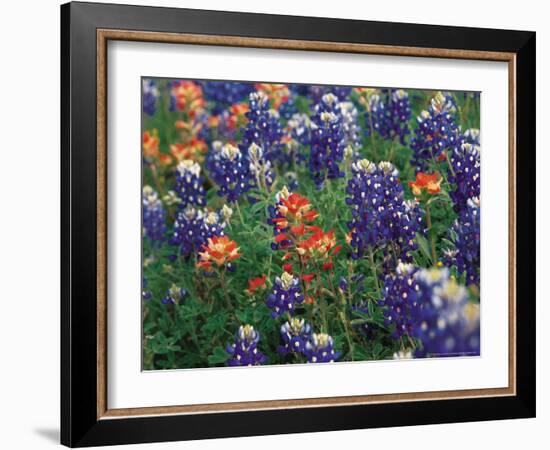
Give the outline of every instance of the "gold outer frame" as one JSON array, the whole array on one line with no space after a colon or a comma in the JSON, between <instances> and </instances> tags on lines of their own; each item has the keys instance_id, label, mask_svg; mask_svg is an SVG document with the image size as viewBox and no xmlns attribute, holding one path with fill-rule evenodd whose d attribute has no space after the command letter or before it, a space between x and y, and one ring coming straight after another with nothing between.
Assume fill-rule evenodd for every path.
<instances>
[{"instance_id":1,"label":"gold outer frame","mask_svg":"<svg viewBox=\"0 0 550 450\"><path fill-rule=\"evenodd\" d=\"M516 395L516 199L516 171L515 167L516 143L516 53L381 45L241 37L231 36L167 33L106 29L97 29L97 198L97 405L97 420L127 417L248 411L384 403L506 396ZM372 54L398 56L482 60L508 62L509 92L508 201L509 211L508 226L509 274L508 298L509 306L508 326L509 330L508 355L508 387L498 388L439 391L297 399L256 401L191 405L158 406L131 408L109 409L107 402L107 175L107 45L109 40L167 43L315 51Z\"/></svg>"}]
</instances>

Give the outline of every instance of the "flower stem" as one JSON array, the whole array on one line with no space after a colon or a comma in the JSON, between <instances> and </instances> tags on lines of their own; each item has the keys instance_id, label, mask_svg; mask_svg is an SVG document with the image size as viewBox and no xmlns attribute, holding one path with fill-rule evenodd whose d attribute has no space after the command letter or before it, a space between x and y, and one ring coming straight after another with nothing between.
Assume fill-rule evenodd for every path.
<instances>
[{"instance_id":1,"label":"flower stem","mask_svg":"<svg viewBox=\"0 0 550 450\"><path fill-rule=\"evenodd\" d=\"M430 208L429 204L427 202L426 207L426 220L430 237L430 242L432 258L434 266L437 264L437 260L436 247L435 237L434 233L432 229L432 224Z\"/></svg>"},{"instance_id":2,"label":"flower stem","mask_svg":"<svg viewBox=\"0 0 550 450\"><path fill-rule=\"evenodd\" d=\"M380 289L377 272L377 268L374 259L374 253L372 247L373 246L369 246L369 260L371 268L371 269L374 279L376 289L379 293Z\"/></svg>"}]
</instances>

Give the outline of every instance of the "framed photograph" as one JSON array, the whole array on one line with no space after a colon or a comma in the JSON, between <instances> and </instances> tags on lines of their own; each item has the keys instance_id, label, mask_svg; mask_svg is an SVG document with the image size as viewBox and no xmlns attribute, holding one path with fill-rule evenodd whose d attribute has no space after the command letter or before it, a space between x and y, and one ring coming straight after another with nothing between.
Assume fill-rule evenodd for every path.
<instances>
[{"instance_id":1,"label":"framed photograph","mask_svg":"<svg viewBox=\"0 0 550 450\"><path fill-rule=\"evenodd\" d=\"M454 422L535 417L535 33L530 32L70 2L61 7L62 110L62 316L61 441L70 447Z\"/></svg>"}]
</instances>

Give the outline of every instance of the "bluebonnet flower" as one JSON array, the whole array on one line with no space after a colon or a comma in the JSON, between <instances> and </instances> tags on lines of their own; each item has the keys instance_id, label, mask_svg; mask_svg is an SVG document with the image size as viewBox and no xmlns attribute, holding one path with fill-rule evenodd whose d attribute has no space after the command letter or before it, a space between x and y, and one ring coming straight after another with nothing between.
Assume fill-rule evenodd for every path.
<instances>
[{"instance_id":1,"label":"bluebonnet flower","mask_svg":"<svg viewBox=\"0 0 550 450\"><path fill-rule=\"evenodd\" d=\"M339 166L343 159L346 145L344 139L343 119L341 113L338 108L338 98L333 94L329 93L324 95L321 100L314 108L314 114L311 120L311 147L309 163L310 172L316 185L320 189L326 179L333 179L341 177L345 175Z\"/></svg>"},{"instance_id":2,"label":"bluebonnet flower","mask_svg":"<svg viewBox=\"0 0 550 450\"><path fill-rule=\"evenodd\" d=\"M296 141L302 145L310 145L311 133L310 135L311 122L308 114L298 113L293 115L289 121L287 122L287 126L290 132L291 137Z\"/></svg>"},{"instance_id":3,"label":"bluebonnet flower","mask_svg":"<svg viewBox=\"0 0 550 450\"><path fill-rule=\"evenodd\" d=\"M340 102L337 107L342 117L343 139L344 146L350 146L353 150L357 150L361 146L360 133L360 129L357 121L358 115L358 111L352 102Z\"/></svg>"},{"instance_id":4,"label":"bluebonnet flower","mask_svg":"<svg viewBox=\"0 0 550 450\"><path fill-rule=\"evenodd\" d=\"M341 357L341 353L334 350L334 342L332 337L324 333L314 333L306 344L305 352L304 353L309 363L328 363L336 361Z\"/></svg>"},{"instance_id":5,"label":"bluebonnet flower","mask_svg":"<svg viewBox=\"0 0 550 450\"><path fill-rule=\"evenodd\" d=\"M299 279L296 277L285 271L280 277L276 277L275 280L272 291L268 296L266 300L266 304L272 311L271 315L275 318L285 313L293 314L296 306L304 301L304 297L302 291Z\"/></svg>"},{"instance_id":6,"label":"bluebonnet flower","mask_svg":"<svg viewBox=\"0 0 550 450\"><path fill-rule=\"evenodd\" d=\"M193 206L203 206L206 204L205 197L205 191L203 185L204 181L200 174L201 170L200 165L192 160L182 160L177 166L176 171L176 180L175 191L180 200L179 207L182 209L190 205Z\"/></svg>"},{"instance_id":7,"label":"bluebonnet flower","mask_svg":"<svg viewBox=\"0 0 550 450\"><path fill-rule=\"evenodd\" d=\"M346 101L352 90L352 88L351 87L339 86L330 86L332 87L328 88L338 99L341 103L342 102Z\"/></svg>"},{"instance_id":8,"label":"bluebonnet flower","mask_svg":"<svg viewBox=\"0 0 550 450\"><path fill-rule=\"evenodd\" d=\"M294 84L289 86L290 91L298 95L306 97L314 102L314 104L318 103L324 95L331 93L336 96L339 101L347 101L352 89L351 87L339 86L331 86L309 85Z\"/></svg>"},{"instance_id":9,"label":"bluebonnet flower","mask_svg":"<svg viewBox=\"0 0 550 450\"><path fill-rule=\"evenodd\" d=\"M385 139L391 140L398 139L403 146L406 143L405 138L410 132L408 124L411 117L411 110L408 93L404 90L400 89L382 89L381 94L375 94L370 97L366 115L366 123L372 125L373 130ZM370 126L365 128L367 136L371 134Z\"/></svg>"},{"instance_id":10,"label":"bluebonnet flower","mask_svg":"<svg viewBox=\"0 0 550 450\"><path fill-rule=\"evenodd\" d=\"M268 96L264 92L260 91L249 94L249 110L246 114L248 121L246 126L242 131L243 135L242 139L242 143L240 147L242 151L247 151L251 144L253 143L262 148L266 159L273 164L278 163L288 163L287 158L283 151L283 146L281 142L283 135L283 130L279 120L279 115L277 111L270 109Z\"/></svg>"},{"instance_id":11,"label":"bluebonnet flower","mask_svg":"<svg viewBox=\"0 0 550 450\"><path fill-rule=\"evenodd\" d=\"M468 199L480 196L480 151L478 146L467 143L463 143L453 151L450 157L450 162L452 169L448 178L450 183L454 184L454 188L449 193L450 196L454 203L454 208L456 212L460 213L466 206Z\"/></svg>"},{"instance_id":12,"label":"bluebonnet flower","mask_svg":"<svg viewBox=\"0 0 550 450\"><path fill-rule=\"evenodd\" d=\"M480 355L480 317L479 304L469 301L468 293L465 287L460 285L450 276L447 268L440 269L423 269L418 272L416 277L422 297L421 306L415 310L415 325L413 334L423 345L415 351L415 357L428 356Z\"/></svg>"},{"instance_id":13,"label":"bluebonnet flower","mask_svg":"<svg viewBox=\"0 0 550 450\"><path fill-rule=\"evenodd\" d=\"M178 304L187 294L186 290L174 284L168 289L166 296L162 298L161 302L164 304Z\"/></svg>"},{"instance_id":14,"label":"bluebonnet flower","mask_svg":"<svg viewBox=\"0 0 550 450\"><path fill-rule=\"evenodd\" d=\"M480 130L475 128L470 128L465 131L463 137L465 142L473 145L480 146Z\"/></svg>"},{"instance_id":15,"label":"bluebonnet flower","mask_svg":"<svg viewBox=\"0 0 550 450\"><path fill-rule=\"evenodd\" d=\"M472 284L479 285L480 251L480 200L476 197L468 200L465 209L462 210L460 215L451 228L451 236L454 236L455 250L449 249L445 251L445 255L448 262L456 265L459 273L464 273L468 284Z\"/></svg>"},{"instance_id":16,"label":"bluebonnet flower","mask_svg":"<svg viewBox=\"0 0 550 450\"><path fill-rule=\"evenodd\" d=\"M207 81L201 82L204 98L212 104L212 113L217 115L230 106L241 101L249 95L254 89L253 83L237 82Z\"/></svg>"},{"instance_id":17,"label":"bluebonnet flower","mask_svg":"<svg viewBox=\"0 0 550 450\"><path fill-rule=\"evenodd\" d=\"M364 292L365 288L365 276L362 272L351 276L351 280L343 276L339 278L338 286L344 294L351 294L349 293L358 294Z\"/></svg>"},{"instance_id":18,"label":"bluebonnet flower","mask_svg":"<svg viewBox=\"0 0 550 450\"><path fill-rule=\"evenodd\" d=\"M290 120L293 115L298 113L298 108L296 104L296 94L291 92L287 101L282 103L279 108L278 111L281 117L285 120Z\"/></svg>"},{"instance_id":19,"label":"bluebonnet flower","mask_svg":"<svg viewBox=\"0 0 550 450\"><path fill-rule=\"evenodd\" d=\"M158 196L157 192L151 187L147 185L143 187L142 204L142 219L143 235L146 236L153 241L162 241L166 232L166 212L162 203Z\"/></svg>"},{"instance_id":20,"label":"bluebonnet flower","mask_svg":"<svg viewBox=\"0 0 550 450\"><path fill-rule=\"evenodd\" d=\"M414 322L415 316L412 311L419 307L419 292L420 288L415 278L415 275L418 269L411 264L398 263L395 275L386 275L382 292L382 300L379 304L384 307L385 324L388 326L393 326L392 337L398 339L405 335L412 336L415 324Z\"/></svg>"},{"instance_id":21,"label":"bluebonnet flower","mask_svg":"<svg viewBox=\"0 0 550 450\"><path fill-rule=\"evenodd\" d=\"M411 140L411 147L413 150L413 162L416 166L417 170L424 171L428 170L428 163L432 161L445 159L447 151L454 149L461 141L460 130L455 121L456 104L452 96L440 92L431 100L431 105L428 111L422 111L417 118L418 126L415 130L415 134Z\"/></svg>"},{"instance_id":22,"label":"bluebonnet flower","mask_svg":"<svg viewBox=\"0 0 550 450\"><path fill-rule=\"evenodd\" d=\"M215 181L219 187L218 195L226 198L228 202L236 202L241 195L245 193L251 188L250 177L249 164L245 159L238 148L230 144L225 144L218 153L217 158L218 165L214 167L214 170L212 174Z\"/></svg>"},{"instance_id":23,"label":"bluebonnet flower","mask_svg":"<svg viewBox=\"0 0 550 450\"><path fill-rule=\"evenodd\" d=\"M156 110L157 100L159 96L159 91L155 81L151 79L145 78L142 83L143 88L142 91L142 101L143 109L144 113L151 116L155 114Z\"/></svg>"},{"instance_id":24,"label":"bluebonnet flower","mask_svg":"<svg viewBox=\"0 0 550 450\"><path fill-rule=\"evenodd\" d=\"M170 243L178 247L182 255L186 257L198 253L207 242L209 238L216 236L223 236L226 221L220 220L220 216L214 212L204 212L189 206L179 212L174 223L174 231Z\"/></svg>"},{"instance_id":25,"label":"bluebonnet flower","mask_svg":"<svg viewBox=\"0 0 550 450\"><path fill-rule=\"evenodd\" d=\"M225 350L230 354L230 358L227 362L227 366L248 366L261 365L267 363L267 357L258 349L258 345L260 338L260 334L255 330L253 326L246 324L248 325L240 326L235 336L234 342L228 345Z\"/></svg>"},{"instance_id":26,"label":"bluebonnet flower","mask_svg":"<svg viewBox=\"0 0 550 450\"><path fill-rule=\"evenodd\" d=\"M280 329L282 344L278 348L279 353L285 354L293 352L296 353L304 353L306 348L306 344L311 337L312 331L312 326L302 319L293 317L282 325Z\"/></svg>"},{"instance_id":27,"label":"bluebonnet flower","mask_svg":"<svg viewBox=\"0 0 550 450\"><path fill-rule=\"evenodd\" d=\"M271 163L265 159L263 149L254 143L252 143L248 149L248 159L250 172L255 181L257 188L266 191L268 191L274 180L274 175L271 167Z\"/></svg>"},{"instance_id":28,"label":"bluebonnet flower","mask_svg":"<svg viewBox=\"0 0 550 450\"><path fill-rule=\"evenodd\" d=\"M147 289L148 285L147 279L144 277L143 276L142 283L142 300L147 301L151 300L152 296L151 292Z\"/></svg>"},{"instance_id":29,"label":"bluebonnet flower","mask_svg":"<svg viewBox=\"0 0 550 450\"><path fill-rule=\"evenodd\" d=\"M352 220L348 222L348 227L351 233L352 258L356 259L368 254L369 250L377 246L384 248L390 266L396 264L398 259L404 262L410 262L412 257L411 252L417 248L415 233L420 227L422 220L422 212L416 202L404 200L403 188L398 179L398 172L392 164L387 162L382 162L377 165L365 159L352 163L353 177L348 181L346 203L351 206ZM390 263L393 256L393 264Z\"/></svg>"}]
</instances>

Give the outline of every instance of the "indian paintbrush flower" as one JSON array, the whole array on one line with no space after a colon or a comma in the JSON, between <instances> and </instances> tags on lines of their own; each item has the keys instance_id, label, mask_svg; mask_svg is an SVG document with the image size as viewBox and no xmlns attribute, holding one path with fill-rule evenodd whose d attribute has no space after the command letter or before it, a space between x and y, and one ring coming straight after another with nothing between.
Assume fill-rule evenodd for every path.
<instances>
[{"instance_id":1,"label":"indian paintbrush flower","mask_svg":"<svg viewBox=\"0 0 550 450\"><path fill-rule=\"evenodd\" d=\"M207 239L207 245L203 245L203 251L199 253L199 260L197 263L197 267L210 271L213 266L219 269L231 268L231 263L241 256L237 243L226 236L216 236Z\"/></svg>"},{"instance_id":2,"label":"indian paintbrush flower","mask_svg":"<svg viewBox=\"0 0 550 450\"><path fill-rule=\"evenodd\" d=\"M431 174L420 172L416 173L416 181L408 183L414 196L417 197L421 197L425 193L431 195L439 193L441 190L441 186L442 178L439 173L435 172Z\"/></svg>"}]
</instances>

